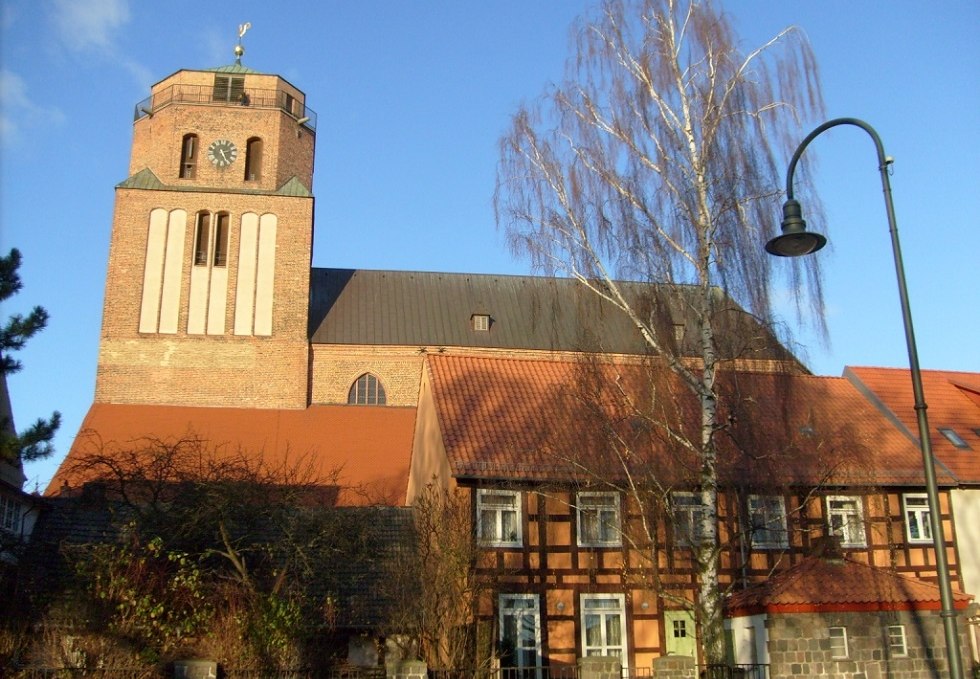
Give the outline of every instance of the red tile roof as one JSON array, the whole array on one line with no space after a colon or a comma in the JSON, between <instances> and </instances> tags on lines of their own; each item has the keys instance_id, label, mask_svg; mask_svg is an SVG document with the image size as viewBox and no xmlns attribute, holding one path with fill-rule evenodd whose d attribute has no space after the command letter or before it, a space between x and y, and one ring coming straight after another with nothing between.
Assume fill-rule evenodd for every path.
<instances>
[{"instance_id":1,"label":"red tile roof","mask_svg":"<svg viewBox=\"0 0 980 679\"><path fill-rule=\"evenodd\" d=\"M882 610L941 610L940 589L934 584L885 569L842 558L834 560L818 556L810 556L791 568L774 575L767 581L732 595L726 604L728 616L752 615L762 613L836 612ZM954 607L962 611L968 606L973 596L953 591Z\"/></svg>"},{"instance_id":2,"label":"red tile roof","mask_svg":"<svg viewBox=\"0 0 980 679\"><path fill-rule=\"evenodd\" d=\"M175 441L192 437L204 440L217 457L228 457L243 452L269 466L309 464L311 473L341 486L339 505L387 504L404 506L416 412L415 408L331 405L312 406L304 410L247 409L108 404L96 403L88 411L79 435L46 491L48 495L59 495L65 487L76 488L93 478L80 470L79 463L87 455L98 452L111 453L145 445L148 440Z\"/></svg>"},{"instance_id":3,"label":"red tile roof","mask_svg":"<svg viewBox=\"0 0 980 679\"><path fill-rule=\"evenodd\" d=\"M665 482L684 481L697 473L696 460L681 447L669 444L670 433L656 423L666 418L681 422L684 436L698 441L698 406L690 391L663 366L653 372L636 365L593 364L568 360L529 360L431 355L427 361L433 398L451 468L456 477L538 480L560 480L588 476L591 471L649 470L652 464ZM721 414L729 425L717 434L722 479L747 479L752 483L808 484L834 482L862 485L922 485L921 458L917 447L843 378L764 373L730 373L719 378ZM609 434L631 443L629 453L616 457ZM639 417L628 402L651 403L652 420Z\"/></svg>"},{"instance_id":4,"label":"red tile roof","mask_svg":"<svg viewBox=\"0 0 980 679\"><path fill-rule=\"evenodd\" d=\"M921 373L933 451L937 459L963 483L980 483L980 373L926 370ZM901 369L848 366L843 374L873 395L872 400L876 400L899 420L913 439L918 442L918 428L909 369ZM939 431L940 427L953 429L971 448L967 449L957 448Z\"/></svg>"}]
</instances>

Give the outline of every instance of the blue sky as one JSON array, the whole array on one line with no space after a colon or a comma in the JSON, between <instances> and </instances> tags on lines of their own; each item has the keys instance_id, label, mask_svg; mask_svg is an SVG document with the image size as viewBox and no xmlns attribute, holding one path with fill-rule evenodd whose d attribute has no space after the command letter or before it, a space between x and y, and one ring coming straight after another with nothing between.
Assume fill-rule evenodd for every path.
<instances>
[{"instance_id":1,"label":"blue sky","mask_svg":"<svg viewBox=\"0 0 980 679\"><path fill-rule=\"evenodd\" d=\"M127 177L133 108L155 82L182 68L206 68L231 63L238 23L250 22L244 63L258 71L278 73L305 91L317 116L315 266L528 274L528 264L511 256L495 223L491 204L499 139L516 107L562 77L571 22L594 0L390 1L279 3L250 1L0 0L0 248L22 250L24 291L4 305L3 317L41 303L51 314L50 327L19 353L25 369L8 380L17 423L24 425L58 408L65 416L54 459L28 466L29 488L44 487L73 440L93 396L104 280L115 185ZM790 24L806 31L820 64L828 117L858 116L876 127L895 163L892 183L922 367L980 372L980 196L976 159L980 157L980 41L980 4L973 0L863 2L847 1L730 0L720 4L734 21L746 49L757 46ZM908 366L876 159L871 140L857 128L838 128L821 136L808 150L819 157L815 186L825 202L831 246L820 254L825 268L830 347L803 333L796 348L816 374L839 375L845 365Z\"/></svg>"}]
</instances>

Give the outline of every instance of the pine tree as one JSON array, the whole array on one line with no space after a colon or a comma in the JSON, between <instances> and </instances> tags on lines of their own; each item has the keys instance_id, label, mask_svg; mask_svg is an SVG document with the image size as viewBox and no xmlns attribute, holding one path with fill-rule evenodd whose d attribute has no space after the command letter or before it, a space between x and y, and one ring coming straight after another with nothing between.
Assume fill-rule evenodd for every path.
<instances>
[{"instance_id":1,"label":"pine tree","mask_svg":"<svg viewBox=\"0 0 980 679\"><path fill-rule=\"evenodd\" d=\"M9 417L5 416L0 424L0 459L11 462L36 460L50 456L54 449L51 442L61 422L61 414L55 410L49 419L40 418L20 434L16 434ZM47 311L41 306L35 306L28 315L14 314L0 330L0 373L5 377L22 369L22 363L11 356L11 352L22 349L28 340L46 327L49 316ZM8 256L0 257L0 303L4 302L21 290L22 284L18 271L22 260L20 252L12 248Z\"/></svg>"}]
</instances>

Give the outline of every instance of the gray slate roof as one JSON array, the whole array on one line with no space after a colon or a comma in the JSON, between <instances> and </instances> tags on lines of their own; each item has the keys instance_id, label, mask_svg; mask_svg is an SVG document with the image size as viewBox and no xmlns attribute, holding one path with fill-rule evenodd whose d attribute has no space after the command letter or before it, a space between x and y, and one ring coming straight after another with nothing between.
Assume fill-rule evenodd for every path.
<instances>
[{"instance_id":1,"label":"gray slate roof","mask_svg":"<svg viewBox=\"0 0 980 679\"><path fill-rule=\"evenodd\" d=\"M312 343L438 347L477 347L556 351L596 351L641 355L649 352L636 329L622 313L574 280L548 277L313 268L311 277L310 336ZM718 290L717 319L723 357L796 360L769 332ZM631 283L625 285L645 309L660 309L663 322L685 328L679 349L683 355L697 355L695 342L698 334L687 310L696 290L689 286L665 286ZM472 315L489 314L491 322L489 333L472 330ZM749 352L740 337L751 336Z\"/></svg>"},{"instance_id":2,"label":"gray slate roof","mask_svg":"<svg viewBox=\"0 0 980 679\"><path fill-rule=\"evenodd\" d=\"M216 67L204 70L214 72L240 74L263 74L259 71L256 71L241 64L239 60L235 63Z\"/></svg>"}]
</instances>

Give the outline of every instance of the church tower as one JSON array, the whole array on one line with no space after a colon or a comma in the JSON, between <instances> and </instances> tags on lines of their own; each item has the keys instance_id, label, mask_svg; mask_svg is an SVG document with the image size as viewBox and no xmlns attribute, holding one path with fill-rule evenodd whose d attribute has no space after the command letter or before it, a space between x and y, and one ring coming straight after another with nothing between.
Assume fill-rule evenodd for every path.
<instances>
[{"instance_id":1,"label":"church tower","mask_svg":"<svg viewBox=\"0 0 980 679\"><path fill-rule=\"evenodd\" d=\"M97 403L157 404L262 408L304 408L308 403L309 358L308 319L313 223L312 173L314 164L315 114L306 105L304 93L279 76L259 73L241 65L241 45L234 65L208 70L181 70L152 86L150 97L136 105L129 175L116 189L95 398Z\"/></svg>"}]
</instances>

